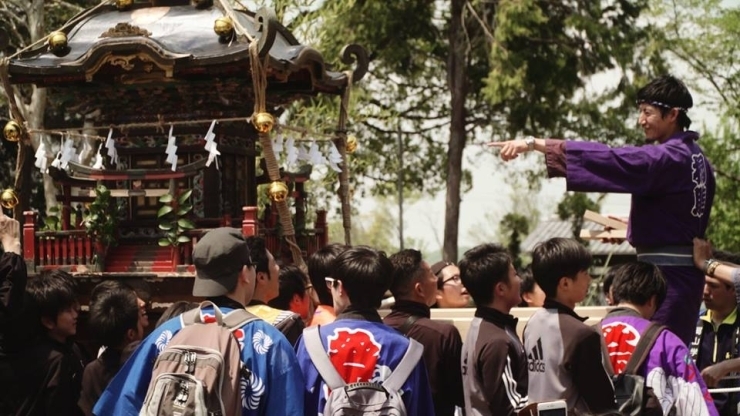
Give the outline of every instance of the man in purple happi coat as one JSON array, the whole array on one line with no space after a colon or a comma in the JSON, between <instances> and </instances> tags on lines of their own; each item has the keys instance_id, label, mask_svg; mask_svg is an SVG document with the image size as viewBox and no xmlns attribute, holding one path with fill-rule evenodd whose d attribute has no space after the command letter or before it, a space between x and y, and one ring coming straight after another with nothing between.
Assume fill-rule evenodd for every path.
<instances>
[{"instance_id":1,"label":"man in purple happi coat","mask_svg":"<svg viewBox=\"0 0 740 416\"><path fill-rule=\"evenodd\" d=\"M658 265L668 281L668 292L666 300L652 319L657 322L665 324L686 343L691 343L701 302L704 280L702 272L692 267L692 238L705 236L715 190L715 181L712 169L697 143L698 133L688 130L691 122L686 111L693 106L692 96L681 81L672 76L663 76L653 80L638 91L639 121L649 146L612 148L604 144L591 142L532 138L490 143L501 150L501 157L508 161L522 153L534 150L545 153L548 177L565 177L568 191L631 193L632 197L627 239L636 249L639 260Z\"/></svg>"}]
</instances>

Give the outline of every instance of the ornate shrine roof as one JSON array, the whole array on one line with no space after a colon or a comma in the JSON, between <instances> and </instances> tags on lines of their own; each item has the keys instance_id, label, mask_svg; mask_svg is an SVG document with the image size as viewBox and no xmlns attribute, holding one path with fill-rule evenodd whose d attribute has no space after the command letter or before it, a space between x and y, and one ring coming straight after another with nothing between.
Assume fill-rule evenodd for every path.
<instances>
[{"instance_id":1,"label":"ornate shrine roof","mask_svg":"<svg viewBox=\"0 0 740 416\"><path fill-rule=\"evenodd\" d=\"M9 69L11 84L32 84L52 88L53 93L80 115L101 109L100 121L111 122L146 121L168 115L168 121L193 117L209 117L250 116L253 97L250 64L249 39L237 35L226 40L214 33L214 22L227 14L217 6L200 9L191 5L179 5L154 7L148 3L135 3L130 10L120 11L113 5L101 5L80 15L89 14L65 30L68 46L64 52L55 54L46 43L21 54L10 62ZM267 103L272 106L282 105L301 97L319 93L340 94L350 82L346 73L331 70L320 53L311 47L300 44L292 34L265 11L256 13L235 9L237 19L251 37L259 39L262 55L267 55L269 62L267 73ZM359 81L367 70L367 58L364 50L356 45L348 45L343 52L343 63L356 63L353 74L354 81Z\"/></svg>"}]
</instances>

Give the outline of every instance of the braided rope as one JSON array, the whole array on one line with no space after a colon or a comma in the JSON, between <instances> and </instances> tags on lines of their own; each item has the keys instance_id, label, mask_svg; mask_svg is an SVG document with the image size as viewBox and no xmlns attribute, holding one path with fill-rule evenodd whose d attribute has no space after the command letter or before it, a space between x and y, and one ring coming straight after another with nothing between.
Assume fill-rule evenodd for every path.
<instances>
[{"instance_id":1,"label":"braided rope","mask_svg":"<svg viewBox=\"0 0 740 416\"><path fill-rule=\"evenodd\" d=\"M255 96L254 113L253 117L258 113L266 111L266 89L267 87L266 68L268 64L267 57L263 60L259 57L259 53L257 47L257 41L252 41L249 48L253 83ZM289 209L287 200L275 201L277 206L279 219L283 230L283 236L289 247L291 252L294 264L306 272L307 269L300 248L297 243L291 213ZM265 133L259 132L259 138L263 151L263 156L266 162L267 170L271 181L276 181L280 180L280 175L279 166L272 147L272 143L269 132Z\"/></svg>"}]
</instances>

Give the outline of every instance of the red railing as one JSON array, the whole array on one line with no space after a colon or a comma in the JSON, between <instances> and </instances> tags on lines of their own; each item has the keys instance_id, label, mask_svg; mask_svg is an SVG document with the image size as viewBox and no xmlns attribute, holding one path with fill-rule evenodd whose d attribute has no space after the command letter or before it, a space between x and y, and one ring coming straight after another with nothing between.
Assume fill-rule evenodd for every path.
<instances>
[{"instance_id":1,"label":"red railing","mask_svg":"<svg viewBox=\"0 0 740 416\"><path fill-rule=\"evenodd\" d=\"M70 266L70 270L75 270L75 266L83 265L88 267L94 263L99 250L96 246L94 238L87 235L84 229L60 231L36 231L37 215L36 211L24 211L25 221L23 227L23 254L27 265L42 268L53 268ZM289 260L289 255L282 255L287 251L277 228L266 228L260 226L256 207L243 207L242 231L245 236L261 235L265 238L267 248L278 258ZM317 217L313 229L305 229L296 237L305 257L309 256L328 243L328 229L325 211L317 211ZM180 246L177 254L173 259L173 270L178 266L192 266L192 251L199 237L212 228L200 228L188 231L187 235L191 237L191 241ZM223 219L220 225L231 224L231 218ZM116 251L114 246L108 254Z\"/></svg>"}]
</instances>

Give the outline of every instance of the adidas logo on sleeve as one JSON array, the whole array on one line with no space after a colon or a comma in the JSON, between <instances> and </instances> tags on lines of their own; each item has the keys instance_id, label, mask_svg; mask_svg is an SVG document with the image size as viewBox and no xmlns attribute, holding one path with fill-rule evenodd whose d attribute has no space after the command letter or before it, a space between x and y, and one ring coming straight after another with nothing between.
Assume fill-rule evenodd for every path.
<instances>
[{"instance_id":1,"label":"adidas logo on sleeve","mask_svg":"<svg viewBox=\"0 0 740 416\"><path fill-rule=\"evenodd\" d=\"M543 351L541 338L538 338L537 342L530 351L527 356L528 360L528 370L531 372L538 372L545 373L545 367Z\"/></svg>"}]
</instances>

